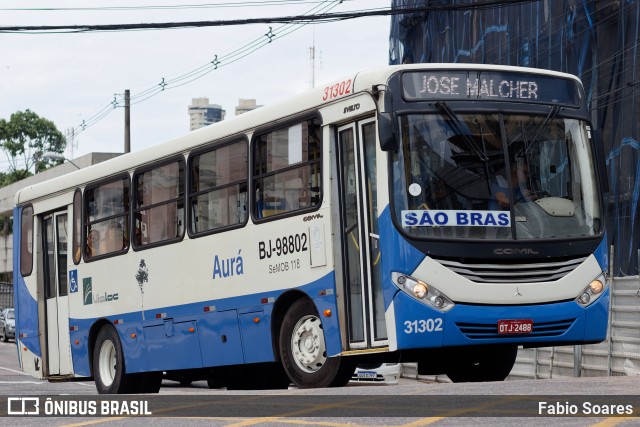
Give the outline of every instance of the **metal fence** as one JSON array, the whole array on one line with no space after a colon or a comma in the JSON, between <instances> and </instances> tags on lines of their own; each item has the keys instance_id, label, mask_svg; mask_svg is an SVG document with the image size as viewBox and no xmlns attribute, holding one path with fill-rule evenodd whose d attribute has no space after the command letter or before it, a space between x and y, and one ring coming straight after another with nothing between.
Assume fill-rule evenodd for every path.
<instances>
[{"instance_id":1,"label":"metal fence","mask_svg":"<svg viewBox=\"0 0 640 427\"><path fill-rule=\"evenodd\" d=\"M0 308L14 307L14 302L13 285L10 283L0 282Z\"/></svg>"},{"instance_id":2,"label":"metal fence","mask_svg":"<svg viewBox=\"0 0 640 427\"><path fill-rule=\"evenodd\" d=\"M511 379L526 378L538 378L614 376L640 375L640 276L614 278L612 286L612 295L607 340L601 343L592 345L555 347L540 349L520 349L516 362L510 376Z\"/></svg>"}]
</instances>

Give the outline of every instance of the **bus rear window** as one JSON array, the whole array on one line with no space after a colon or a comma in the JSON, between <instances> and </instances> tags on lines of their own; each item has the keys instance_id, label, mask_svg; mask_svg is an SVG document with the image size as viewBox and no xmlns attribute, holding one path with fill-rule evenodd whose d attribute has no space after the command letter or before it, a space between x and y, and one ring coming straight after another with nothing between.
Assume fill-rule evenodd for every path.
<instances>
[{"instance_id":1,"label":"bus rear window","mask_svg":"<svg viewBox=\"0 0 640 427\"><path fill-rule=\"evenodd\" d=\"M73 233L72 248L73 260L74 264L78 264L81 260L82 244L82 220L81 215L82 199L82 195L81 190L77 189L74 194L73 207Z\"/></svg>"},{"instance_id":2,"label":"bus rear window","mask_svg":"<svg viewBox=\"0 0 640 427\"><path fill-rule=\"evenodd\" d=\"M33 207L29 206L22 210L21 219L21 226L20 255L21 253L20 262L20 271L22 276L27 276L31 274L33 266Z\"/></svg>"}]
</instances>

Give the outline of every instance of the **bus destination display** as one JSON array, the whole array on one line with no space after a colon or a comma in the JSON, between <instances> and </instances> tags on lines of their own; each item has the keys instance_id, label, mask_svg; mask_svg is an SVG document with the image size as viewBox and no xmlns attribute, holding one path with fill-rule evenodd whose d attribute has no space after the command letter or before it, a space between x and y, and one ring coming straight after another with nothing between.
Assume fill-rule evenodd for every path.
<instances>
[{"instance_id":1,"label":"bus destination display","mask_svg":"<svg viewBox=\"0 0 640 427\"><path fill-rule=\"evenodd\" d=\"M554 78L542 75L488 71L477 72L432 71L430 72L407 72L403 74L402 79L404 98L409 101L442 100L474 100L503 101L554 104L573 106L580 106L580 95L575 81Z\"/></svg>"}]
</instances>

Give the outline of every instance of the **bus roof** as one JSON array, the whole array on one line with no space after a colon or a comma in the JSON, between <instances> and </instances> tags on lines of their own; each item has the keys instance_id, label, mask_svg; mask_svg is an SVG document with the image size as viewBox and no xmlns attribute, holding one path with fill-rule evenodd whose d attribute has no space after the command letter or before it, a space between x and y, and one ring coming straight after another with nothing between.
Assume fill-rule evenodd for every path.
<instances>
[{"instance_id":1,"label":"bus roof","mask_svg":"<svg viewBox=\"0 0 640 427\"><path fill-rule=\"evenodd\" d=\"M25 187L16 192L14 199L15 205L23 205L46 197L75 189L88 183L121 173L158 160L189 151L197 147L219 140L245 133L250 133L260 126L280 122L292 117L345 99L347 95L324 101L325 90L342 82L351 81L354 94L370 91L373 85L387 83L391 75L400 70L450 70L454 71L477 70L488 70L520 72L567 78L580 82L578 78L572 75L548 70L521 67L475 64L444 64L411 64L388 66L363 72L320 86L276 104L261 107L230 119L213 124L159 144L134 152L36 184Z\"/></svg>"}]
</instances>

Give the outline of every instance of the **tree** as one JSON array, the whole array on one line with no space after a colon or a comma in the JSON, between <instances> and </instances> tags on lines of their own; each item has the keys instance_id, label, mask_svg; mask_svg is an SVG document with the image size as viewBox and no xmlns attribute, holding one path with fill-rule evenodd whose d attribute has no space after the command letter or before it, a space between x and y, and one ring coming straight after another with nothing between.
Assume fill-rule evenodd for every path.
<instances>
[{"instance_id":1,"label":"tree","mask_svg":"<svg viewBox=\"0 0 640 427\"><path fill-rule=\"evenodd\" d=\"M45 169L56 161L38 158L44 152L62 153L66 146L66 137L58 130L53 122L41 117L28 109L23 112L19 111L11 115L10 120L0 119L0 146L7 156L10 163L9 170L9 178L4 182L23 179L31 175L30 170L35 164L39 172ZM19 163L24 164L24 168L18 168Z\"/></svg>"}]
</instances>

